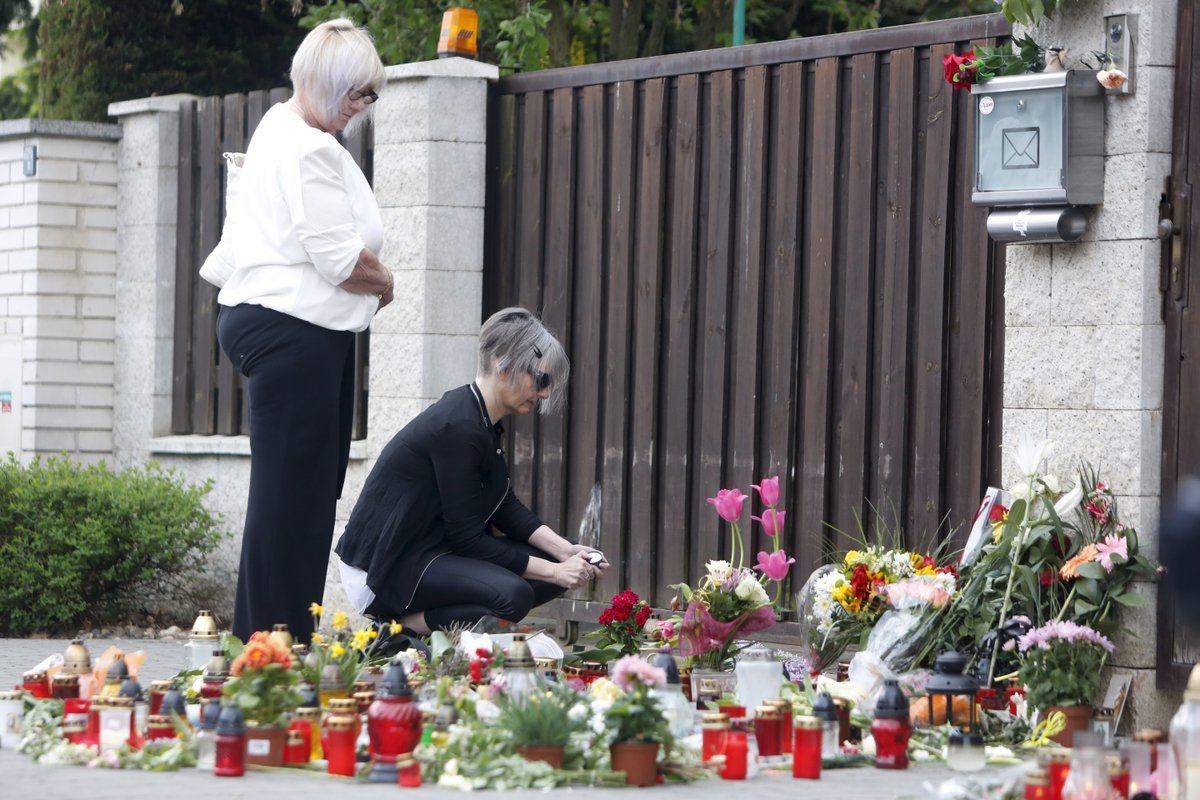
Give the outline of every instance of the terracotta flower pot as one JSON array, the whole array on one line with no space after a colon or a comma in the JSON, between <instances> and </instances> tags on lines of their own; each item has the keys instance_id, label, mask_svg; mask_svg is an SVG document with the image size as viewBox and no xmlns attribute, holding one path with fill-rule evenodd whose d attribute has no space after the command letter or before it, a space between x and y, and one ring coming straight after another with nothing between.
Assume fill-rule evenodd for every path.
<instances>
[{"instance_id":1,"label":"terracotta flower pot","mask_svg":"<svg viewBox=\"0 0 1200 800\"><path fill-rule=\"evenodd\" d=\"M627 785L640 786L651 786L657 783L657 758L661 744L650 742L625 742L611 745L610 752L613 771L625 772Z\"/></svg>"},{"instance_id":2,"label":"terracotta flower pot","mask_svg":"<svg viewBox=\"0 0 1200 800\"><path fill-rule=\"evenodd\" d=\"M269 727L247 726L245 735L246 741L246 755L245 760L247 764L272 767L282 767L284 762L284 754L287 736L287 730L283 727Z\"/></svg>"},{"instance_id":3,"label":"terracotta flower pot","mask_svg":"<svg viewBox=\"0 0 1200 800\"><path fill-rule=\"evenodd\" d=\"M1052 712L1061 711L1066 717L1066 726L1061 732L1050 737L1052 741L1066 747L1072 747L1074 733L1089 731L1092 714L1092 708L1087 705L1076 705L1067 707L1051 706L1043 708L1041 718L1046 719Z\"/></svg>"},{"instance_id":4,"label":"terracotta flower pot","mask_svg":"<svg viewBox=\"0 0 1200 800\"><path fill-rule=\"evenodd\" d=\"M557 769L561 769L564 750L563 745L526 745L518 748L519 753L526 761L542 761Z\"/></svg>"}]
</instances>

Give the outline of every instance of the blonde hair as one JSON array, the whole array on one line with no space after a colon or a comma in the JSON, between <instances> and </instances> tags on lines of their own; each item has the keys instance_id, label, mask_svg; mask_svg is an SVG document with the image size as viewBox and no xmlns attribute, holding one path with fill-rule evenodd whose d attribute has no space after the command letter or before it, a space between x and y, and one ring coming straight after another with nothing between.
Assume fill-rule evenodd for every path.
<instances>
[{"instance_id":1,"label":"blonde hair","mask_svg":"<svg viewBox=\"0 0 1200 800\"><path fill-rule=\"evenodd\" d=\"M325 22L315 28L305 37L292 60L291 77L296 94L327 122L338 119L344 102L351 91L380 91L385 81L384 66L376 50L371 34L348 19L340 18ZM349 127L353 126L365 119L372 110L369 106L363 113L356 114Z\"/></svg>"},{"instance_id":2,"label":"blonde hair","mask_svg":"<svg viewBox=\"0 0 1200 800\"><path fill-rule=\"evenodd\" d=\"M550 395L538 404L539 413L545 414L559 409L564 405L570 369L570 363L563 347L555 337L532 312L522 307L514 306L495 312L481 327L479 338L478 373L482 376L505 374L510 382L523 373L543 372L550 377Z\"/></svg>"}]
</instances>

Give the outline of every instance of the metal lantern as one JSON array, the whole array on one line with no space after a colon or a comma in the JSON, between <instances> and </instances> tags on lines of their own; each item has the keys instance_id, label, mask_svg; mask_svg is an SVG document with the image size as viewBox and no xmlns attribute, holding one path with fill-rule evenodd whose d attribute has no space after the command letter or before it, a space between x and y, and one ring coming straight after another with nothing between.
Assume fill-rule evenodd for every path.
<instances>
[{"instance_id":1,"label":"metal lantern","mask_svg":"<svg viewBox=\"0 0 1200 800\"><path fill-rule=\"evenodd\" d=\"M542 688L541 676L524 635L515 635L505 658L503 676L506 684L505 693L514 700L525 699Z\"/></svg>"},{"instance_id":2,"label":"metal lantern","mask_svg":"<svg viewBox=\"0 0 1200 800\"><path fill-rule=\"evenodd\" d=\"M947 766L959 771L975 771L984 767L984 745L978 722L976 696L979 686L978 682L965 672L967 658L961 654L951 650L939 656L935 662L935 674L925 687L929 697L929 723L934 725L934 709L939 697L943 698L947 712L946 720L954 729L950 735L946 752ZM966 714L955 714L955 701L961 697L960 704L965 700Z\"/></svg>"}]
</instances>

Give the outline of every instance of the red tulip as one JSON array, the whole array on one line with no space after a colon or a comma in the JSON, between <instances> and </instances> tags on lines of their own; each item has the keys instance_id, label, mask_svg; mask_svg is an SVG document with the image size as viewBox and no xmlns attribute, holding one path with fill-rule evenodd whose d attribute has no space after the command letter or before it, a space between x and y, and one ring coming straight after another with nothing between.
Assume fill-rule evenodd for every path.
<instances>
[{"instance_id":1,"label":"red tulip","mask_svg":"<svg viewBox=\"0 0 1200 800\"><path fill-rule=\"evenodd\" d=\"M738 489L720 489L716 498L707 498L707 502L714 505L720 517L729 522L735 522L740 518L744 501L747 497Z\"/></svg>"}]
</instances>

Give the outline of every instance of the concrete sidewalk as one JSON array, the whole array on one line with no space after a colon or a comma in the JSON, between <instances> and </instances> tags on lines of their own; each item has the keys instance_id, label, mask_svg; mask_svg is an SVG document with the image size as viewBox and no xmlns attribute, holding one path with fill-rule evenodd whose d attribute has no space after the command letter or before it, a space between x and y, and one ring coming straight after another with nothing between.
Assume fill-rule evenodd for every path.
<instances>
[{"instance_id":1,"label":"concrete sidewalk","mask_svg":"<svg viewBox=\"0 0 1200 800\"><path fill-rule=\"evenodd\" d=\"M165 798L252 798L258 800L327 800L331 797L395 797L398 787L366 784L309 773L249 772L241 779L222 779L192 768L168 773L117 771L70 766L41 767L14 751L4 750L0 752L0 797L4 800L82 800L161 800ZM954 774L941 766L921 767L899 772L863 768L824 771L821 781L801 781L782 774L761 774L745 782L732 783L716 779L689 784L664 785L643 792L653 797L680 800L727 800L732 792L766 800L799 800L825 798L844 800L892 800L931 797L927 782L934 785ZM112 644L127 652L143 651L147 657L139 678L144 682L173 676L184 664L183 642L176 641L119 639L84 641L94 658ZM20 683L21 674L50 654L63 652L69 641L0 639L0 688ZM573 788L563 791L578 800L630 797L630 790ZM424 785L419 796L438 799L461 798L463 793ZM504 797L527 798L547 796L541 791L506 792Z\"/></svg>"}]
</instances>

